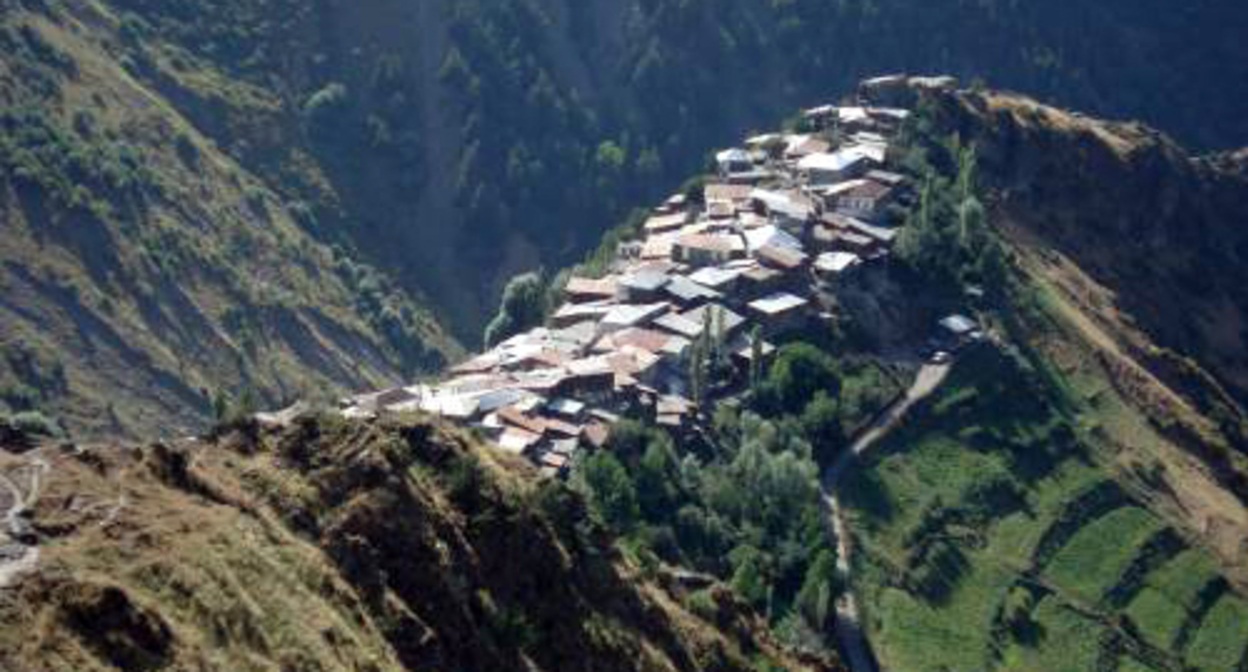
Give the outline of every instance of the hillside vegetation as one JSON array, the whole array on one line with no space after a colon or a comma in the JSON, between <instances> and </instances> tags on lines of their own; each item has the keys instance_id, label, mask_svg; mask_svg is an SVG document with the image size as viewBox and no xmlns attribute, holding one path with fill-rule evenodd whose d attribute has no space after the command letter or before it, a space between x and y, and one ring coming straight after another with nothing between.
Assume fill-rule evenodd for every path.
<instances>
[{"instance_id":1,"label":"hillside vegetation","mask_svg":"<svg viewBox=\"0 0 1248 672\"><path fill-rule=\"evenodd\" d=\"M683 606L684 588L664 567L641 569L622 556L576 494L555 481L536 482L525 466L503 463L467 435L415 416L371 424L307 417L286 431L267 431L244 423L211 442L125 449L109 446L37 454L49 466L30 523L44 539L39 573L0 595L0 667L25 670L166 669L228 669L232 670L555 669L656 670L840 669L830 661L796 659L771 643L760 621L736 596L721 587L711 590L698 616ZM0 467L12 477L24 466L9 457Z\"/></svg>"},{"instance_id":2,"label":"hillside vegetation","mask_svg":"<svg viewBox=\"0 0 1248 672\"><path fill-rule=\"evenodd\" d=\"M937 69L1027 91L1097 113L1145 118L1198 146L1227 146L1248 139L1237 105L1245 97L1244 7L1206 0L1175 10L1160 3L1105 2L1076 7L886 0L840 2L752 0L737 3L528 0L334 3L305 0L4 0L0 5L5 58L0 66L4 313L7 362L0 369L10 412L40 408L80 433L143 432L203 427L219 389L236 400L253 395L269 406L312 390L361 388L430 370L458 353L439 325L476 344L507 277L576 260L639 202L648 202L703 166L706 152L756 127L772 127L796 107L822 101L870 72Z\"/></svg>"},{"instance_id":3,"label":"hillside vegetation","mask_svg":"<svg viewBox=\"0 0 1248 672\"><path fill-rule=\"evenodd\" d=\"M0 262L0 412L45 412L79 435L180 435L203 428L206 419L229 408L265 405L401 380L435 368L459 351L431 317L378 271L317 240L300 222L307 209L285 198L243 167L165 98L158 84L144 78L139 65L123 55L134 36L97 9L74 14L9 8L0 20L0 37L6 56L0 63ZM245 101L261 107L277 105L265 93L252 89Z\"/></svg>"},{"instance_id":4,"label":"hillside vegetation","mask_svg":"<svg viewBox=\"0 0 1248 672\"><path fill-rule=\"evenodd\" d=\"M844 497L857 543L854 587L864 601L873 646L885 666L897 669L1066 669L1233 670L1248 664L1248 628L1241 616L1248 605L1248 564L1243 387L1236 363L1243 353L1243 339L1214 340L1209 327L1237 323L1242 246L1242 172L1232 159L1195 160L1155 130L1068 114L1013 94L967 91L927 96L922 104L931 135L953 135L976 148L990 219L1005 245L1016 280L994 289L1005 299L980 315L1010 347L976 349L958 361L950 378L847 482Z\"/></svg>"}]
</instances>

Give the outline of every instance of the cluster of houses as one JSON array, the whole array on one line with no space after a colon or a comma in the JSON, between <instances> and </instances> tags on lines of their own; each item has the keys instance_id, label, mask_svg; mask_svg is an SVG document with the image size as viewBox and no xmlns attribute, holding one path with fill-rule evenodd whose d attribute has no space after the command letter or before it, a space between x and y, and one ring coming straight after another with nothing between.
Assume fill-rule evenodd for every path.
<instances>
[{"instance_id":1,"label":"cluster of houses","mask_svg":"<svg viewBox=\"0 0 1248 672\"><path fill-rule=\"evenodd\" d=\"M834 317L822 297L859 272L887 258L899 231L896 207L913 197L906 178L890 170L890 141L910 113L905 109L827 106L805 111L807 133L759 135L716 155L718 174L698 193L674 195L652 212L637 240L622 245L611 272L603 277L572 277L565 286L563 303L543 327L523 333L452 369L445 382L396 389L344 399L344 414L365 418L380 412L425 411L483 430L502 450L528 457L549 474L564 474L579 450L602 447L618 417L643 415L674 433L697 431L699 393L691 376L691 360L711 339L727 374L715 394L729 394L760 359L774 354L773 339Z\"/></svg>"}]
</instances>

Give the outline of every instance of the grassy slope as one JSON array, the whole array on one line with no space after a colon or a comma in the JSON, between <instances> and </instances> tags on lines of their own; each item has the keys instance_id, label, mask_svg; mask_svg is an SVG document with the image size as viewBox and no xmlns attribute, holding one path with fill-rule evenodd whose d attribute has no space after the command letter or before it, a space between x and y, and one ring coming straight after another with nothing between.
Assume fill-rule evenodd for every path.
<instances>
[{"instance_id":1,"label":"grassy slope","mask_svg":"<svg viewBox=\"0 0 1248 672\"><path fill-rule=\"evenodd\" d=\"M312 419L284 432L260 433L248 427L215 443L134 449L95 446L77 454L45 452L52 468L32 522L45 539L39 572L0 597L0 665L11 670L79 670L154 665L176 669L558 669L571 661L588 661L594 669L748 669L767 659L788 669L809 669L772 645L759 621L724 589L712 590L717 623L705 622L681 607L682 592L661 573L644 576L609 545L610 539L586 520L584 505L561 486L537 483L526 465L504 463L460 432L414 417L369 425Z\"/></svg>"},{"instance_id":2,"label":"grassy slope","mask_svg":"<svg viewBox=\"0 0 1248 672\"><path fill-rule=\"evenodd\" d=\"M123 68L113 16L89 8L50 19L35 13L11 11L2 22L7 35L25 49L0 64L0 97L16 108L34 109L55 141L25 139L30 123L11 129L0 188L0 213L6 232L0 243L4 362L0 362L0 384L6 392L34 389L37 404L83 434L182 434L200 427L211 408L204 390L237 396L252 388L264 403L387 384L459 351L436 323L401 294L359 286L361 277L296 224L281 197L223 152L164 96L170 92ZM280 103L271 93L204 68L194 85L226 98L239 116L271 117ZM87 165L87 174L114 166L118 157L134 157L136 186L126 195L106 180L82 179L64 161ZM378 319L386 309L403 316L410 331L401 338L421 344L422 355L404 352ZM150 68L168 78L195 79L156 56ZM43 65L49 58L29 51L31 42L73 64L60 70Z\"/></svg>"},{"instance_id":3,"label":"grassy slope","mask_svg":"<svg viewBox=\"0 0 1248 672\"><path fill-rule=\"evenodd\" d=\"M1164 334L1176 321L1158 327L1157 310L1132 320L1145 294L1153 307L1169 306L1149 289L1164 284L1166 292L1188 292L1173 268L1130 285L1132 246L1118 240L1173 237L1172 214L1155 221L1125 210L1112 217L1112 228L1090 220L1099 207L1131 200L1130 193L1162 196L1139 186L1167 171L1180 175L1190 190L1153 208L1146 197L1136 205L1173 214L1184 198L1210 197L1199 216L1206 233L1229 251L1237 234L1222 199L1238 189L1229 174L1219 177L1191 165L1173 145L1140 127L1105 124L1041 106L1016 96L959 97L947 122L978 143L986 180L1011 192L1002 196L997 217L1031 286L1026 297L1016 297L1010 333L1026 348L1031 365L1020 368L981 354L960 365L949 383L850 486L864 553L857 587L865 593L874 642L885 664L901 669L1181 669L1236 669L1246 663L1248 634L1239 615L1248 583L1242 542L1248 526L1243 498L1242 411L1194 364L1155 346L1151 333ZM1188 232L1176 262L1204 253L1188 244L1205 240ZM1197 348L1204 362L1219 366L1234 348L1213 356ZM1194 300L1216 299L1218 287ZM1215 267L1226 254L1204 257ZM1233 379L1234 364L1218 370ZM1003 390L1002 379L1020 382ZM1223 313L1235 324L1233 307Z\"/></svg>"},{"instance_id":4,"label":"grassy slope","mask_svg":"<svg viewBox=\"0 0 1248 672\"><path fill-rule=\"evenodd\" d=\"M1111 447L1097 442L1096 411L1075 403L1078 415L1059 410L1072 402L1045 385L1028 388L1008 361L982 351L960 365L945 389L846 486L865 553L857 588L865 592L874 643L884 663L899 669L1086 669L1108 659L1159 670L1178 663L1238 662L1248 643L1248 632L1229 622L1242 601L1218 576L1239 568L1217 563L1188 521L1175 517L1159 496L1123 471ZM1031 638L1010 635L1002 621L1002 606L1024 589L1033 595L1029 615L1039 635ZM1081 495L1105 483L1107 477L1121 481L1121 498L1092 511ZM1014 405L995 394L1004 379L1017 381L1012 398L1047 395L1048 403ZM1187 540L1158 551L1142 551L1163 530L1183 530ZM1213 581L1212 597L1228 600L1219 611L1193 605L1183 610ZM1144 568L1140 578L1123 579L1137 562ZM1135 496L1158 511L1127 504ZM1077 434L1067 437L1061 427L1073 421ZM1039 549L1043 539L1056 539L1051 549ZM1174 641L1185 628L1184 642Z\"/></svg>"}]
</instances>

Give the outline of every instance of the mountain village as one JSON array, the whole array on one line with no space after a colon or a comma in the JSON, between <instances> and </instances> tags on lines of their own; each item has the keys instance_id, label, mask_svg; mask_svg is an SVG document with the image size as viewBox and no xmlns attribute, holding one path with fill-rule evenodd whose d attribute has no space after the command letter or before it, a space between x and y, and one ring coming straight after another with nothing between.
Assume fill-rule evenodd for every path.
<instances>
[{"instance_id":1,"label":"mountain village","mask_svg":"<svg viewBox=\"0 0 1248 672\"><path fill-rule=\"evenodd\" d=\"M565 301L543 326L512 337L492 349L450 369L445 382L402 387L343 399L340 410L348 417L367 418L382 413L425 412L479 429L504 451L529 458L547 475L565 475L579 450L603 447L614 423L623 416L643 417L676 435L697 431L701 407L743 391L777 350L774 342L784 335L837 319L837 294L862 283L867 275L885 268L915 191L908 178L892 170L890 145L912 111L898 107L871 106L864 101L858 106L825 105L802 112L807 133L758 135L716 154L717 174L705 184L700 201L682 192L664 201L645 221L640 239L621 244L610 272L603 277L571 277L563 293ZM980 335L974 320L956 314L940 321L937 358ZM879 80L863 85L885 90L890 82Z\"/></svg>"}]
</instances>

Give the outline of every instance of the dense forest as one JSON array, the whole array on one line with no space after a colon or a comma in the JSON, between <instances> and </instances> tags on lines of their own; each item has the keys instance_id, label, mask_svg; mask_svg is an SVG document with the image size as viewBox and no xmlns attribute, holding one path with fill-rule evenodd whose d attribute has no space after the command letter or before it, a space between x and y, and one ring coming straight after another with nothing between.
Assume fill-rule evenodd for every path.
<instances>
[{"instance_id":1,"label":"dense forest","mask_svg":"<svg viewBox=\"0 0 1248 672\"><path fill-rule=\"evenodd\" d=\"M748 130L774 126L799 106L817 104L872 74L893 71L942 72L961 76L967 85L981 82L1017 89L1087 111L1147 119L1198 147L1221 147L1245 143L1248 131L1233 112L1248 76L1230 27L1248 28L1248 12L1218 3L1200 3L1175 13L1118 2L1076 7L1021 6L1017 3L822 2L814 0L720 3L657 1L607 9L591 3L455 3L449 50L440 72L462 106L462 147L455 191L469 221L466 244L487 260L498 260L503 251L494 243L482 247L476 234L487 230L491 242L520 230L541 249L541 260L560 265L621 219L632 204L648 201L705 165L707 150L730 142ZM1201 105L1172 104L1196 96ZM1195 46L1195 35L1216 36Z\"/></svg>"},{"instance_id":2,"label":"dense forest","mask_svg":"<svg viewBox=\"0 0 1248 672\"><path fill-rule=\"evenodd\" d=\"M409 290L428 294L456 332L474 342L507 277L522 270L567 265L634 208L701 168L707 152L754 128L772 127L794 110L849 90L863 76L892 71L939 72L1019 90L1088 112L1145 119L1196 147L1224 147L1248 142L1248 128L1235 110L1248 77L1241 36L1248 27L1248 11L1229 3L1202 1L1178 9L1121 2L1059 8L1008 2L757 0L735 3L666 0L626 3L519 0L504 2L374 3L348 8L325 2L238 0L200 4L115 0L121 60L138 77L151 81L184 114L285 196L307 227L399 275ZM270 98L264 105L247 104L256 96Z\"/></svg>"}]
</instances>

